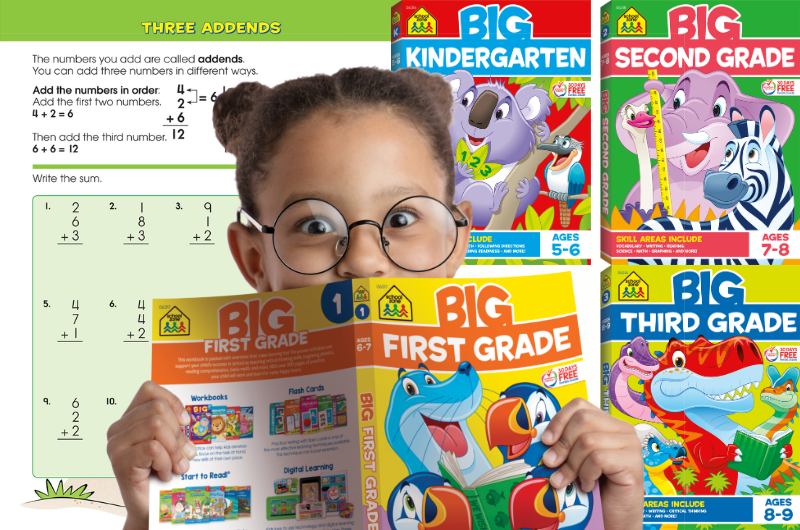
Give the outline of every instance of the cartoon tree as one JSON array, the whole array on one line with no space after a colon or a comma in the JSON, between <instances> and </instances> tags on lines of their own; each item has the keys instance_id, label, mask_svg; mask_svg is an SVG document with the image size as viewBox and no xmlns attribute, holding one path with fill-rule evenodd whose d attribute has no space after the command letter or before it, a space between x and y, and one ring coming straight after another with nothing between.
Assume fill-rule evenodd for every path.
<instances>
[{"instance_id":1,"label":"cartoon tree","mask_svg":"<svg viewBox=\"0 0 800 530\"><path fill-rule=\"evenodd\" d=\"M691 494L691 488L698 481L696 470L691 466L684 466L675 475L678 484L683 490L683 495L687 495Z\"/></svg>"},{"instance_id":2,"label":"cartoon tree","mask_svg":"<svg viewBox=\"0 0 800 530\"><path fill-rule=\"evenodd\" d=\"M731 485L727 477L724 473L720 471L721 472L713 473L705 480L705 484L713 493L720 494L728 487Z\"/></svg>"},{"instance_id":3,"label":"cartoon tree","mask_svg":"<svg viewBox=\"0 0 800 530\"><path fill-rule=\"evenodd\" d=\"M490 230L511 230L520 201L514 191L518 186L523 174L534 174L539 166L551 153L543 150L538 150L534 148L529 154L522 158L505 179L507 189L511 190L503 199L499 209L491 218L485 229ZM587 116L590 110L591 100L586 98L557 98L553 92L553 87L563 81L580 82L584 79L577 77L510 77L508 82L522 86L535 82L536 86L543 87L549 87L550 98L554 103L556 110L560 110L569 102L573 111L567 119L552 130L550 136L539 143L551 143L557 135L569 135L582 119ZM587 199L588 195L582 194L574 197L583 199ZM582 201L575 206L576 210L581 207ZM540 191L540 196L548 193Z\"/></svg>"}]
</instances>

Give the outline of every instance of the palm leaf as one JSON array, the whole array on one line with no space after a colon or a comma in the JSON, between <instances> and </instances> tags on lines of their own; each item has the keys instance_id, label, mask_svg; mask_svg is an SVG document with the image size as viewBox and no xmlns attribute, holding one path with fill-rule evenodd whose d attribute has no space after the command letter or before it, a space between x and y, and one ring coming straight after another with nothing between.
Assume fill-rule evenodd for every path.
<instances>
[{"instance_id":1,"label":"palm leaf","mask_svg":"<svg viewBox=\"0 0 800 530\"><path fill-rule=\"evenodd\" d=\"M552 226L554 219L554 207L550 207L541 214L540 219L541 226L541 230L549 230Z\"/></svg>"},{"instance_id":2,"label":"palm leaf","mask_svg":"<svg viewBox=\"0 0 800 530\"><path fill-rule=\"evenodd\" d=\"M591 202L588 198L580 201L573 211L573 215L578 215L583 216L591 213Z\"/></svg>"},{"instance_id":3,"label":"palm leaf","mask_svg":"<svg viewBox=\"0 0 800 530\"><path fill-rule=\"evenodd\" d=\"M542 225L538 213L531 207L533 206L528 206L526 210L525 217L525 222L526 230L542 230Z\"/></svg>"}]
</instances>

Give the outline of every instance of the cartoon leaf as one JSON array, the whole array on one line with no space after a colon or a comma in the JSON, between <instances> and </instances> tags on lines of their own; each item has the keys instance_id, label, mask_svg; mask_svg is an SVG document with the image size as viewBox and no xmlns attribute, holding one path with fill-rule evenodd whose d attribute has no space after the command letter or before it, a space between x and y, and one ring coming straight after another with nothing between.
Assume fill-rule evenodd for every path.
<instances>
[{"instance_id":1,"label":"cartoon leaf","mask_svg":"<svg viewBox=\"0 0 800 530\"><path fill-rule=\"evenodd\" d=\"M557 98L555 101L555 105L557 110L561 110L565 105L569 98Z\"/></svg>"},{"instance_id":2,"label":"cartoon leaf","mask_svg":"<svg viewBox=\"0 0 800 530\"><path fill-rule=\"evenodd\" d=\"M541 230L549 230L552 226L554 218L554 207L550 207L541 214L540 219L541 226Z\"/></svg>"},{"instance_id":3,"label":"cartoon leaf","mask_svg":"<svg viewBox=\"0 0 800 530\"><path fill-rule=\"evenodd\" d=\"M530 206L526 209L525 218L525 224L527 230L535 230L539 231L542 230L542 227L538 213Z\"/></svg>"},{"instance_id":4,"label":"cartoon leaf","mask_svg":"<svg viewBox=\"0 0 800 530\"><path fill-rule=\"evenodd\" d=\"M578 98L571 98L569 99L570 103L570 108L573 109L577 106L577 102L576 99Z\"/></svg>"},{"instance_id":5,"label":"cartoon leaf","mask_svg":"<svg viewBox=\"0 0 800 530\"><path fill-rule=\"evenodd\" d=\"M520 223L516 226L515 230L523 230L524 228L522 223Z\"/></svg>"},{"instance_id":6,"label":"cartoon leaf","mask_svg":"<svg viewBox=\"0 0 800 530\"><path fill-rule=\"evenodd\" d=\"M477 261L477 265L490 265L494 263L495 259L478 259Z\"/></svg>"},{"instance_id":7,"label":"cartoon leaf","mask_svg":"<svg viewBox=\"0 0 800 530\"><path fill-rule=\"evenodd\" d=\"M523 265L523 263L521 259L507 259L506 262L510 265Z\"/></svg>"},{"instance_id":8,"label":"cartoon leaf","mask_svg":"<svg viewBox=\"0 0 800 530\"><path fill-rule=\"evenodd\" d=\"M590 110L591 106L591 100L590 98L586 98L583 106L588 110Z\"/></svg>"},{"instance_id":9,"label":"cartoon leaf","mask_svg":"<svg viewBox=\"0 0 800 530\"><path fill-rule=\"evenodd\" d=\"M583 216L591 213L591 202L589 199L585 199L578 203L573 212L573 215L579 215Z\"/></svg>"},{"instance_id":10,"label":"cartoon leaf","mask_svg":"<svg viewBox=\"0 0 800 530\"><path fill-rule=\"evenodd\" d=\"M580 218L582 219L581 220L579 226L580 231L581 230L590 230L591 228L591 216L589 215L585 215Z\"/></svg>"},{"instance_id":11,"label":"cartoon leaf","mask_svg":"<svg viewBox=\"0 0 800 530\"><path fill-rule=\"evenodd\" d=\"M530 83L536 79L536 77L515 77L513 83L520 85L524 85ZM509 80L509 84L513 81Z\"/></svg>"}]
</instances>

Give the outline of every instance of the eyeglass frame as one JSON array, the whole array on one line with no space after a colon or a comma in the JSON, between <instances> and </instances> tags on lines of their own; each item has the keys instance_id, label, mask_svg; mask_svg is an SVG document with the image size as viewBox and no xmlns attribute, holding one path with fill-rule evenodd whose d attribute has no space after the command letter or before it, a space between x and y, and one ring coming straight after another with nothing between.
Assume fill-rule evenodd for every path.
<instances>
[{"instance_id":1,"label":"eyeglass frame","mask_svg":"<svg viewBox=\"0 0 800 530\"><path fill-rule=\"evenodd\" d=\"M381 243L381 248L385 256L394 264L404 270L411 272L427 272L443 265L452 255L456 248L458 241L458 229L469 226L469 219L457 205L452 205L464 219L456 219L451 208L447 206L436 198L424 195L417 195L404 198L391 206L380 225L374 220L360 220L348 225L345 215L333 204L323 199L311 198L305 198L294 201L283 208L272 226L263 225L256 221L241 205L237 209L237 222L241 223L241 213L245 216L252 227L257 229L261 233L274 236L275 229L282 215L290 208L298 203L308 201L317 201L325 203L334 209L342 218L347 226L347 247L337 261L329 268L319 272L307 273L295 270L282 259L275 245L275 237L272 238L273 249L282 264L295 273L303 275L315 275L322 274L336 267L343 259L350 247L349 243L351 230L357 226L368 225L378 227ZM422 270L414 270L404 267L391 258L385 248L389 243L383 236L383 225L396 206L408 200L416 198L423 198L435 201L443 206L450 214L456 226L456 239L450 252L441 263L428 269Z\"/></svg>"}]
</instances>

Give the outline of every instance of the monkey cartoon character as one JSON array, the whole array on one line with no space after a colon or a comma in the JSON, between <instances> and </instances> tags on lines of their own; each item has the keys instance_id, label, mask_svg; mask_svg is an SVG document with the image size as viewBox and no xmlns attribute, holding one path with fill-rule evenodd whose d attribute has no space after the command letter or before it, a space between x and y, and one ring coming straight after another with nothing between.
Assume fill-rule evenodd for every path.
<instances>
[{"instance_id":1,"label":"monkey cartoon character","mask_svg":"<svg viewBox=\"0 0 800 530\"><path fill-rule=\"evenodd\" d=\"M473 207L473 226L484 227L500 207L502 200L509 190L505 188L505 178L515 165L535 148L537 144L550 136L550 130L545 120L550 114L551 101L547 90L532 84L524 85L514 95L498 80L476 85L473 76L465 70L457 70L444 78L451 84L454 99L453 116L450 131L455 160L456 184L454 201L470 200ZM537 177L520 179L516 197L520 199L515 218L522 214L538 197L541 185Z\"/></svg>"}]
</instances>

